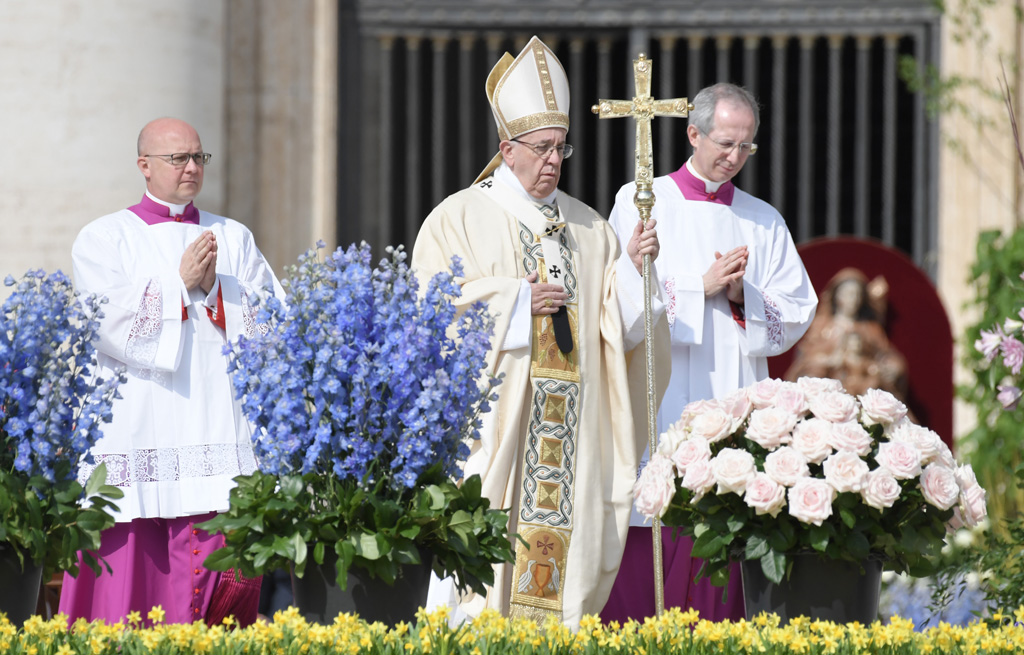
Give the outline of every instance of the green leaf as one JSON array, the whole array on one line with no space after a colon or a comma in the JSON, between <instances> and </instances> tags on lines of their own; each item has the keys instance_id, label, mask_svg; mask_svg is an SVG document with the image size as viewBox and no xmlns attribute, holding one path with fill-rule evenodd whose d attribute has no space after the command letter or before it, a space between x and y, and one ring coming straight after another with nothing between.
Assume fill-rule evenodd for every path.
<instances>
[{"instance_id":1,"label":"green leaf","mask_svg":"<svg viewBox=\"0 0 1024 655\"><path fill-rule=\"evenodd\" d=\"M745 559L751 560L760 558L770 551L770 547L766 539L759 535L752 535L747 541L745 548Z\"/></svg>"},{"instance_id":2,"label":"green leaf","mask_svg":"<svg viewBox=\"0 0 1024 655\"><path fill-rule=\"evenodd\" d=\"M787 560L784 553L770 550L760 558L761 568L767 578L776 584L780 583L785 573Z\"/></svg>"},{"instance_id":3,"label":"green leaf","mask_svg":"<svg viewBox=\"0 0 1024 655\"><path fill-rule=\"evenodd\" d=\"M708 559L718 556L723 549L726 543L724 539L713 532L707 531L695 540L692 551L693 557Z\"/></svg>"}]
</instances>

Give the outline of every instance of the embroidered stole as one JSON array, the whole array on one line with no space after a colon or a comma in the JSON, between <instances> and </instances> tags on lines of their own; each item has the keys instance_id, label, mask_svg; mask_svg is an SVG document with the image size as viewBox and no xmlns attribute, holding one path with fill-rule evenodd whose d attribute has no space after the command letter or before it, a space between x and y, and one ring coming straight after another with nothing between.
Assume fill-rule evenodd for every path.
<instances>
[{"instance_id":1,"label":"embroidered stole","mask_svg":"<svg viewBox=\"0 0 1024 655\"><path fill-rule=\"evenodd\" d=\"M579 446L579 410L582 398L578 347L565 354L557 345L552 315L534 315L533 319L528 429L522 451L518 497L517 531L529 545L529 549L517 542L510 603L510 617L532 618L540 624L549 614L561 621L564 593L569 579L585 572L568 570L567 561L574 523L574 488ZM559 214L555 220L548 220L540 209L491 177L474 186L518 219L518 246L526 275L539 270L538 281L562 284L569 296L566 307L573 344L578 344L578 281L567 226Z\"/></svg>"}]
</instances>

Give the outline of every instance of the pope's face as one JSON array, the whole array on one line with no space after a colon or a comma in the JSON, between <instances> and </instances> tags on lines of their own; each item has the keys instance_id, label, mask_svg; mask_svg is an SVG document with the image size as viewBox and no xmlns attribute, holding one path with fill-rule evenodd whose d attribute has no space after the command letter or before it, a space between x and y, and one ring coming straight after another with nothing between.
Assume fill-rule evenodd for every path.
<instances>
[{"instance_id":1,"label":"pope's face","mask_svg":"<svg viewBox=\"0 0 1024 655\"><path fill-rule=\"evenodd\" d=\"M752 110L744 104L734 104L727 101L718 101L714 117L714 128L707 134L703 134L693 125L688 126L687 133L694 151L691 163L702 176L714 182L725 182L730 180L742 169L750 153L737 145L752 142L755 131L755 120Z\"/></svg>"},{"instance_id":2,"label":"pope's face","mask_svg":"<svg viewBox=\"0 0 1024 655\"><path fill-rule=\"evenodd\" d=\"M557 188L563 159L556 148L565 143L566 130L561 128L549 128L526 133L512 141L502 141L499 147L506 163L529 194L538 199L545 198ZM551 150L548 154L541 156L536 151Z\"/></svg>"},{"instance_id":3,"label":"pope's face","mask_svg":"<svg viewBox=\"0 0 1024 655\"><path fill-rule=\"evenodd\" d=\"M146 157L142 155L166 155L178 153L201 153L203 150L197 131L185 122L174 119L161 119L147 125L140 144L144 151L140 153L137 162L139 168L147 180L147 188L152 195L159 199L172 204L187 204L199 194L203 183L204 167L191 159L185 165L177 166L170 163L166 157Z\"/></svg>"}]
</instances>

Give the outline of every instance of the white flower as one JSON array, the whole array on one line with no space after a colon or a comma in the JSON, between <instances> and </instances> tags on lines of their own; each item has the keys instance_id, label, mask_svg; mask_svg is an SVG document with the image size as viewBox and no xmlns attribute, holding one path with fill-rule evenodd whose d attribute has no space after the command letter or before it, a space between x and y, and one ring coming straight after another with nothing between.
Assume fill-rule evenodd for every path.
<instances>
[{"instance_id":1,"label":"white flower","mask_svg":"<svg viewBox=\"0 0 1024 655\"><path fill-rule=\"evenodd\" d=\"M723 397L720 401L721 408L733 419L733 424L732 431L737 430L749 416L753 409L753 405L750 399L746 387L732 392Z\"/></svg>"},{"instance_id":2,"label":"white flower","mask_svg":"<svg viewBox=\"0 0 1024 655\"><path fill-rule=\"evenodd\" d=\"M747 484L744 500L747 505L755 510L757 515L768 514L775 517L785 505L786 501L785 488L764 473L757 473Z\"/></svg>"},{"instance_id":3,"label":"white flower","mask_svg":"<svg viewBox=\"0 0 1024 655\"><path fill-rule=\"evenodd\" d=\"M963 523L969 527L975 527L981 523L987 515L986 498L986 492L978 483L973 469L970 464L964 464L956 469L955 473L958 484L961 489L958 508Z\"/></svg>"},{"instance_id":4,"label":"white flower","mask_svg":"<svg viewBox=\"0 0 1024 655\"><path fill-rule=\"evenodd\" d=\"M946 458L939 458L943 448L948 451L938 435L932 430L915 424L906 417L886 430L891 441L897 441L910 444L917 448L921 455L921 466ZM948 467L953 468L951 452L949 462L941 462Z\"/></svg>"},{"instance_id":5,"label":"white flower","mask_svg":"<svg viewBox=\"0 0 1024 655\"><path fill-rule=\"evenodd\" d=\"M861 493L862 498L867 505L883 510L892 506L899 497L901 492L900 485L888 470L883 468L878 468L869 473Z\"/></svg>"},{"instance_id":6,"label":"white flower","mask_svg":"<svg viewBox=\"0 0 1024 655\"><path fill-rule=\"evenodd\" d=\"M833 426L831 422L818 418L810 418L798 423L792 434L790 445L804 455L810 463L820 464L833 450L831 443L832 438L831 433Z\"/></svg>"},{"instance_id":7,"label":"white flower","mask_svg":"<svg viewBox=\"0 0 1024 655\"><path fill-rule=\"evenodd\" d=\"M785 410L799 417L801 417L809 411L809 405L806 394L796 383L790 382L784 382L777 392L775 399L775 406Z\"/></svg>"},{"instance_id":8,"label":"white flower","mask_svg":"<svg viewBox=\"0 0 1024 655\"><path fill-rule=\"evenodd\" d=\"M681 420L669 425L668 429L661 433L658 440L657 452L669 457L681 443L689 438L689 433L687 429L683 427Z\"/></svg>"},{"instance_id":9,"label":"white flower","mask_svg":"<svg viewBox=\"0 0 1024 655\"><path fill-rule=\"evenodd\" d=\"M892 424L904 418L907 413L907 407L891 393L880 389L869 389L859 397L861 405L861 421L867 426L879 424L884 426Z\"/></svg>"},{"instance_id":10,"label":"white flower","mask_svg":"<svg viewBox=\"0 0 1024 655\"><path fill-rule=\"evenodd\" d=\"M673 425L681 430L687 429L695 418L712 408L720 406L716 401L704 399L693 401L685 406L678 421Z\"/></svg>"},{"instance_id":11,"label":"white flower","mask_svg":"<svg viewBox=\"0 0 1024 655\"><path fill-rule=\"evenodd\" d=\"M874 442L868 431L859 423L851 421L849 422L833 424L830 436L830 443L835 450L851 452L863 457L870 453Z\"/></svg>"},{"instance_id":12,"label":"white flower","mask_svg":"<svg viewBox=\"0 0 1024 655\"><path fill-rule=\"evenodd\" d=\"M642 471L634 486L635 505L638 512L648 518L661 517L669 505L675 492L675 476L671 460L656 452L650 459Z\"/></svg>"},{"instance_id":13,"label":"white flower","mask_svg":"<svg viewBox=\"0 0 1024 655\"><path fill-rule=\"evenodd\" d=\"M784 446L766 455L764 466L764 472L775 481L784 486L793 486L799 479L808 477L810 473L807 459L801 452L790 446Z\"/></svg>"},{"instance_id":14,"label":"white flower","mask_svg":"<svg viewBox=\"0 0 1024 655\"><path fill-rule=\"evenodd\" d=\"M878 465L888 470L896 479L911 479L921 474L920 453L915 446L903 442L892 441L880 444L876 459Z\"/></svg>"},{"instance_id":15,"label":"white flower","mask_svg":"<svg viewBox=\"0 0 1024 655\"><path fill-rule=\"evenodd\" d=\"M942 510L950 509L959 501L960 490L955 473L952 469L938 464L929 464L922 472L919 484L926 502Z\"/></svg>"},{"instance_id":16,"label":"white flower","mask_svg":"<svg viewBox=\"0 0 1024 655\"><path fill-rule=\"evenodd\" d=\"M788 439L798 420L797 415L777 407L769 407L755 410L751 413L746 432L746 437L768 450L773 450L779 447Z\"/></svg>"},{"instance_id":17,"label":"white flower","mask_svg":"<svg viewBox=\"0 0 1024 655\"><path fill-rule=\"evenodd\" d=\"M837 380L829 378L802 377L797 380L796 384L803 390L808 399L819 395L825 392L843 392L842 384Z\"/></svg>"},{"instance_id":18,"label":"white flower","mask_svg":"<svg viewBox=\"0 0 1024 655\"><path fill-rule=\"evenodd\" d=\"M789 514L803 523L812 523L819 526L832 515L832 503L835 497L836 493L833 487L823 480L814 478L806 478L797 482L788 492Z\"/></svg>"},{"instance_id":19,"label":"white flower","mask_svg":"<svg viewBox=\"0 0 1024 655\"><path fill-rule=\"evenodd\" d=\"M814 396L809 399L810 410L815 417L837 423L851 421L857 418L858 407L856 398L844 392L827 391Z\"/></svg>"},{"instance_id":20,"label":"white flower","mask_svg":"<svg viewBox=\"0 0 1024 655\"><path fill-rule=\"evenodd\" d=\"M695 437L700 437L711 443L723 440L732 433L733 426L732 419L722 408L715 406L693 417L690 423L691 434Z\"/></svg>"},{"instance_id":21,"label":"white flower","mask_svg":"<svg viewBox=\"0 0 1024 655\"><path fill-rule=\"evenodd\" d=\"M748 387L748 394L753 405L756 409L768 407L774 404L776 394L782 385L782 381L772 378L766 378Z\"/></svg>"},{"instance_id":22,"label":"white flower","mask_svg":"<svg viewBox=\"0 0 1024 655\"><path fill-rule=\"evenodd\" d=\"M830 456L823 462L823 471L826 481L839 493L847 492L858 493L862 490L869 472L868 464L856 454L848 451L841 451Z\"/></svg>"},{"instance_id":23,"label":"white flower","mask_svg":"<svg viewBox=\"0 0 1024 655\"><path fill-rule=\"evenodd\" d=\"M700 438L692 438L680 442L673 452L669 456L679 475L684 475L688 467L696 462L702 461L706 462L710 460L711 454L711 450L707 440Z\"/></svg>"},{"instance_id":24,"label":"white flower","mask_svg":"<svg viewBox=\"0 0 1024 655\"><path fill-rule=\"evenodd\" d=\"M717 494L730 492L740 494L744 492L747 482L756 474L755 460L749 452L733 448L724 448L711 461L711 468L718 486Z\"/></svg>"},{"instance_id":25,"label":"white flower","mask_svg":"<svg viewBox=\"0 0 1024 655\"><path fill-rule=\"evenodd\" d=\"M715 478L712 469L710 460L707 461L697 461L688 466L686 472L681 481L681 485L692 492L694 496L690 503L697 503L706 493L712 489L715 483Z\"/></svg>"}]
</instances>

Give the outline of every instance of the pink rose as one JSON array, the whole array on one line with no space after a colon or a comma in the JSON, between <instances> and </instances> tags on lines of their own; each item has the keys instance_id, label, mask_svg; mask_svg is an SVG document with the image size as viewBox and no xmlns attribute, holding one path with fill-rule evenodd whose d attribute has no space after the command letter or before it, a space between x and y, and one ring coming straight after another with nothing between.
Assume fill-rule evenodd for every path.
<instances>
[{"instance_id":1,"label":"pink rose","mask_svg":"<svg viewBox=\"0 0 1024 655\"><path fill-rule=\"evenodd\" d=\"M723 410L733 419L733 431L739 428L742 424L749 416L753 408L753 405L749 397L746 389L739 389L728 394L719 400Z\"/></svg>"},{"instance_id":2,"label":"pink rose","mask_svg":"<svg viewBox=\"0 0 1024 655\"><path fill-rule=\"evenodd\" d=\"M797 481L810 475L807 458L801 452L790 446L784 446L766 455L764 466L764 472L772 479L778 483L787 487L794 485Z\"/></svg>"},{"instance_id":3,"label":"pink rose","mask_svg":"<svg viewBox=\"0 0 1024 655\"><path fill-rule=\"evenodd\" d=\"M852 421L856 419L858 408L856 398L844 392L836 392L832 391L822 393L816 396L811 397L809 401L810 409L815 417L836 423Z\"/></svg>"},{"instance_id":4,"label":"pink rose","mask_svg":"<svg viewBox=\"0 0 1024 655\"><path fill-rule=\"evenodd\" d=\"M769 407L755 410L751 413L746 432L746 437L768 450L774 450L787 441L798 420L796 415L786 410L776 407Z\"/></svg>"},{"instance_id":5,"label":"pink rose","mask_svg":"<svg viewBox=\"0 0 1024 655\"><path fill-rule=\"evenodd\" d=\"M898 480L911 479L921 474L920 453L916 447L907 443L896 441L891 441L880 444L876 460L879 466L885 468Z\"/></svg>"},{"instance_id":6,"label":"pink rose","mask_svg":"<svg viewBox=\"0 0 1024 655\"><path fill-rule=\"evenodd\" d=\"M967 527L976 527L987 516L986 497L986 492L978 483L974 471L970 464L964 464L956 469L955 474L960 490L958 510L962 520Z\"/></svg>"},{"instance_id":7,"label":"pink rose","mask_svg":"<svg viewBox=\"0 0 1024 655\"><path fill-rule=\"evenodd\" d=\"M796 383L808 399L826 392L843 392L842 384L837 380L829 378L800 377Z\"/></svg>"},{"instance_id":8,"label":"pink rose","mask_svg":"<svg viewBox=\"0 0 1024 655\"><path fill-rule=\"evenodd\" d=\"M930 429L915 424L908 419L903 419L886 430L890 440L910 444L917 448L920 453L922 466L937 460L943 445L939 436Z\"/></svg>"},{"instance_id":9,"label":"pink rose","mask_svg":"<svg viewBox=\"0 0 1024 655\"><path fill-rule=\"evenodd\" d=\"M814 478L806 478L797 482L788 492L789 514L803 523L812 523L819 526L832 515L832 503L835 497L836 493L833 487L823 480Z\"/></svg>"},{"instance_id":10,"label":"pink rose","mask_svg":"<svg viewBox=\"0 0 1024 655\"><path fill-rule=\"evenodd\" d=\"M706 440L699 438L694 438L681 441L670 456L672 463L674 464L679 475L684 475L688 467L694 463L700 461L709 461L711 456L710 446Z\"/></svg>"},{"instance_id":11,"label":"pink rose","mask_svg":"<svg viewBox=\"0 0 1024 655\"><path fill-rule=\"evenodd\" d=\"M716 406L708 409L702 413L693 417L690 423L690 429L693 437L700 437L711 443L723 440L732 433L733 425L731 417L722 409Z\"/></svg>"},{"instance_id":12,"label":"pink rose","mask_svg":"<svg viewBox=\"0 0 1024 655\"><path fill-rule=\"evenodd\" d=\"M892 506L899 497L901 492L900 485L888 470L883 468L879 468L870 472L861 491L862 498L866 504L879 510L883 510Z\"/></svg>"},{"instance_id":13,"label":"pink rose","mask_svg":"<svg viewBox=\"0 0 1024 655\"><path fill-rule=\"evenodd\" d=\"M825 479L837 492L842 493L847 492L858 493L862 490L870 469L866 462L853 452L841 451L830 456L823 462L823 471Z\"/></svg>"},{"instance_id":14,"label":"pink rose","mask_svg":"<svg viewBox=\"0 0 1024 655\"><path fill-rule=\"evenodd\" d=\"M808 462L818 464L834 451L831 445L833 424L825 420L817 418L804 419L796 425L792 434L790 445L806 457Z\"/></svg>"},{"instance_id":15,"label":"pink rose","mask_svg":"<svg viewBox=\"0 0 1024 655\"><path fill-rule=\"evenodd\" d=\"M806 394L796 383L790 382L784 382L778 391L775 398L775 406L800 417L809 412L809 406Z\"/></svg>"},{"instance_id":16,"label":"pink rose","mask_svg":"<svg viewBox=\"0 0 1024 655\"><path fill-rule=\"evenodd\" d=\"M769 514L774 518L784 506L786 501L785 488L773 480L764 473L757 473L747 484L744 500L747 505L755 510L757 515Z\"/></svg>"},{"instance_id":17,"label":"pink rose","mask_svg":"<svg viewBox=\"0 0 1024 655\"><path fill-rule=\"evenodd\" d=\"M701 499L715 484L715 479L709 459L708 461L698 461L689 465L681 482L682 486L692 492L694 496L690 503L695 503Z\"/></svg>"},{"instance_id":18,"label":"pink rose","mask_svg":"<svg viewBox=\"0 0 1024 655\"><path fill-rule=\"evenodd\" d=\"M669 458L681 442L689 440L689 431L681 425L681 420L671 425L663 432L659 435L657 451Z\"/></svg>"},{"instance_id":19,"label":"pink rose","mask_svg":"<svg viewBox=\"0 0 1024 655\"><path fill-rule=\"evenodd\" d=\"M782 385L782 381L772 378L766 378L756 383L748 388L748 395L753 405L756 409L772 406L774 404L776 393Z\"/></svg>"},{"instance_id":20,"label":"pink rose","mask_svg":"<svg viewBox=\"0 0 1024 655\"><path fill-rule=\"evenodd\" d=\"M634 486L634 500L637 511L648 518L661 517L669 505L675 493L675 478L673 466L670 460L659 453L655 453L644 468Z\"/></svg>"},{"instance_id":21,"label":"pink rose","mask_svg":"<svg viewBox=\"0 0 1024 655\"><path fill-rule=\"evenodd\" d=\"M717 494L730 492L740 494L744 492L747 483L756 473L755 461L752 455L746 451L733 448L724 448L711 461L711 468L718 486Z\"/></svg>"},{"instance_id":22,"label":"pink rose","mask_svg":"<svg viewBox=\"0 0 1024 655\"><path fill-rule=\"evenodd\" d=\"M953 470L938 464L929 464L922 472L919 484L925 499L928 503L942 510L951 509L959 500L960 488Z\"/></svg>"},{"instance_id":23,"label":"pink rose","mask_svg":"<svg viewBox=\"0 0 1024 655\"><path fill-rule=\"evenodd\" d=\"M675 425L682 429L690 428L689 427L693 419L711 409L719 407L719 404L713 400L702 399L691 402L684 407L679 420Z\"/></svg>"},{"instance_id":24,"label":"pink rose","mask_svg":"<svg viewBox=\"0 0 1024 655\"><path fill-rule=\"evenodd\" d=\"M861 404L861 421L867 426L879 424L884 426L892 424L905 417L907 413L907 407L892 394L886 391L878 389L870 389L858 398Z\"/></svg>"},{"instance_id":25,"label":"pink rose","mask_svg":"<svg viewBox=\"0 0 1024 655\"><path fill-rule=\"evenodd\" d=\"M857 422L849 422L833 424L830 437L830 444L835 450L851 452L863 457L870 453L874 442L869 432Z\"/></svg>"},{"instance_id":26,"label":"pink rose","mask_svg":"<svg viewBox=\"0 0 1024 655\"><path fill-rule=\"evenodd\" d=\"M948 468L957 469L957 463L952 453L947 445L941 439L940 438L936 445L936 455L930 460L933 462L940 463Z\"/></svg>"}]
</instances>

